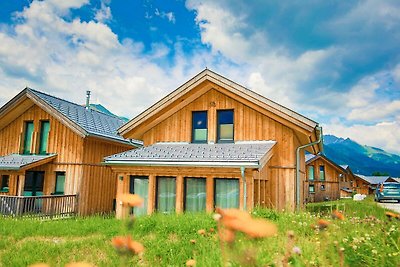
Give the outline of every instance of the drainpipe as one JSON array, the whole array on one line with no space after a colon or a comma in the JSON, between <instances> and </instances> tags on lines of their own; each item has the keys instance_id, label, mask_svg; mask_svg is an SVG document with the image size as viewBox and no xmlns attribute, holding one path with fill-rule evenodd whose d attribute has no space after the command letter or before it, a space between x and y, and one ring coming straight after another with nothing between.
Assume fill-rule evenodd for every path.
<instances>
[{"instance_id":1,"label":"drainpipe","mask_svg":"<svg viewBox=\"0 0 400 267\"><path fill-rule=\"evenodd\" d=\"M241 173L243 184L243 200L244 198L243 206L243 210L246 210L247 190L246 186L245 171L245 167L243 166L240 167Z\"/></svg>"},{"instance_id":2,"label":"drainpipe","mask_svg":"<svg viewBox=\"0 0 400 267\"><path fill-rule=\"evenodd\" d=\"M311 146L315 145L323 141L322 127L318 126L316 126L315 130L319 131L318 141L317 139L316 141L298 147L296 150L296 207L297 211L300 211L300 190L301 186L300 179L300 150L305 148Z\"/></svg>"}]
</instances>

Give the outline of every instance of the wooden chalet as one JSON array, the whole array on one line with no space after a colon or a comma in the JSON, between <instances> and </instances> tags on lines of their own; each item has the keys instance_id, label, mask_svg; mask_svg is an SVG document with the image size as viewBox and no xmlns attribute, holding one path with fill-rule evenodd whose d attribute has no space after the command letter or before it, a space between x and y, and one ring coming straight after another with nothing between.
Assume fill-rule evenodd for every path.
<instances>
[{"instance_id":1,"label":"wooden chalet","mask_svg":"<svg viewBox=\"0 0 400 267\"><path fill-rule=\"evenodd\" d=\"M0 108L0 177L1 181L0 200L0 213L12 215L16 215L27 212L31 213L52 212L77 212L83 215L112 211L116 191L116 182L110 168L101 164L104 156L129 150L139 145L121 137L117 133L117 129L125 123L120 118L99 112L91 109L29 88L25 88L16 96Z\"/></svg>"},{"instance_id":2,"label":"wooden chalet","mask_svg":"<svg viewBox=\"0 0 400 267\"><path fill-rule=\"evenodd\" d=\"M306 157L306 162L307 176L305 189L307 190L308 202L318 202L330 200L338 200L341 196L341 191L347 192L352 190L348 186L348 175L347 171L328 158L322 154L315 155L307 154Z\"/></svg>"},{"instance_id":3,"label":"wooden chalet","mask_svg":"<svg viewBox=\"0 0 400 267\"><path fill-rule=\"evenodd\" d=\"M322 132L317 123L211 71L206 69L121 127L118 132L125 138L143 140L144 147L106 157L105 164L111 166L117 177L117 193L137 193L145 199L144 207L132 211L137 214L160 212L207 211L212 212L215 207L251 209L255 206L259 206L293 210L296 204L303 205L304 199L304 190L300 187L296 192L296 149L299 148L299 183L303 187L305 179L305 163L303 146L307 146L308 152L317 153L321 150L320 136ZM117 217L124 217L127 212L117 200ZM296 200L298 195L300 204Z\"/></svg>"},{"instance_id":4,"label":"wooden chalet","mask_svg":"<svg viewBox=\"0 0 400 267\"><path fill-rule=\"evenodd\" d=\"M370 194L374 194L377 186L381 183L385 182L391 177L389 176L367 176L359 174L356 175L356 178L353 187L354 187L356 192L360 194L364 194L366 195Z\"/></svg>"}]
</instances>

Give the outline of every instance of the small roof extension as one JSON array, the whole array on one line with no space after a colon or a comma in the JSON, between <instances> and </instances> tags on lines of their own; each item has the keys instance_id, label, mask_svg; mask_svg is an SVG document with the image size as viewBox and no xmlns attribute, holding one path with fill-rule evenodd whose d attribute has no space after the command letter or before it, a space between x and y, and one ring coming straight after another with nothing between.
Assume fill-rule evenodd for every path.
<instances>
[{"instance_id":1,"label":"small roof extension","mask_svg":"<svg viewBox=\"0 0 400 267\"><path fill-rule=\"evenodd\" d=\"M241 141L243 142L214 144L199 144L174 142L172 143L158 143L145 147L128 151L110 156L105 158L105 164L110 165L117 165L121 164L128 165L155 166L188 166L201 167L205 166L210 167L235 167L239 166L256 168L260 168L264 166L272 156L272 149L277 141Z\"/></svg>"},{"instance_id":2,"label":"small roof extension","mask_svg":"<svg viewBox=\"0 0 400 267\"><path fill-rule=\"evenodd\" d=\"M15 171L20 171L28 169L47 163L51 161L57 156L56 154L42 155L27 155L13 154L9 154L11 155L4 156L0 156L0 170Z\"/></svg>"}]
</instances>

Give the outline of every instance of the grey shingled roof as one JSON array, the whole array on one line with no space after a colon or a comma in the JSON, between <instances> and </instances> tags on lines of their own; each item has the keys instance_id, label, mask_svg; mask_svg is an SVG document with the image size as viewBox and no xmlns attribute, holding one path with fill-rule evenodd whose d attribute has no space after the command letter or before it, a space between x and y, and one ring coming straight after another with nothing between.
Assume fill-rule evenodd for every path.
<instances>
[{"instance_id":1,"label":"grey shingled roof","mask_svg":"<svg viewBox=\"0 0 400 267\"><path fill-rule=\"evenodd\" d=\"M149 146L131 150L110 156L105 158L105 164L116 164L155 165L159 164L164 165L187 165L191 166L202 165L210 165L227 166L231 164L256 165L262 165L264 158L276 143L276 141L245 141L245 142L210 144L177 143L157 143Z\"/></svg>"},{"instance_id":2,"label":"grey shingled roof","mask_svg":"<svg viewBox=\"0 0 400 267\"><path fill-rule=\"evenodd\" d=\"M306 154L305 157L305 161L307 162L311 160L317 156L313 154Z\"/></svg>"},{"instance_id":3,"label":"grey shingled roof","mask_svg":"<svg viewBox=\"0 0 400 267\"><path fill-rule=\"evenodd\" d=\"M369 176L361 175L357 174L358 177L362 179L368 183L374 185L372 184L377 184L385 182L389 177L390 176Z\"/></svg>"},{"instance_id":4,"label":"grey shingled roof","mask_svg":"<svg viewBox=\"0 0 400 267\"><path fill-rule=\"evenodd\" d=\"M0 170L18 170L29 165L52 157L56 155L57 154L41 155L27 155L13 154L12 154L4 156L0 156Z\"/></svg>"},{"instance_id":5,"label":"grey shingled roof","mask_svg":"<svg viewBox=\"0 0 400 267\"><path fill-rule=\"evenodd\" d=\"M88 135L92 135L99 136L119 141L128 143L129 141L117 134L117 129L122 126L125 122L124 120L118 117L107 114L91 109L87 109L83 106L46 94L30 88L26 89L31 92L38 97L44 101L49 105L58 111L63 115L83 129ZM141 144L141 141L133 140L133 143L137 144Z\"/></svg>"}]
</instances>

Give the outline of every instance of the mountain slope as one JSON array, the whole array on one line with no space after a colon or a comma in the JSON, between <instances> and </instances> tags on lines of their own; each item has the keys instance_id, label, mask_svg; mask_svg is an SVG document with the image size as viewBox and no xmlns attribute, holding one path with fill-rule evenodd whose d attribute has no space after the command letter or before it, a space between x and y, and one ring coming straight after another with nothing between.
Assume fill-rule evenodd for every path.
<instances>
[{"instance_id":1,"label":"mountain slope","mask_svg":"<svg viewBox=\"0 0 400 267\"><path fill-rule=\"evenodd\" d=\"M400 177L400 156L386 152L381 149L365 145L361 145L350 139L339 138L333 135L324 135L324 151L327 157L331 159L339 165L349 165L353 172L366 175L370 175L374 172L386 173L392 176Z\"/></svg>"}]
</instances>

